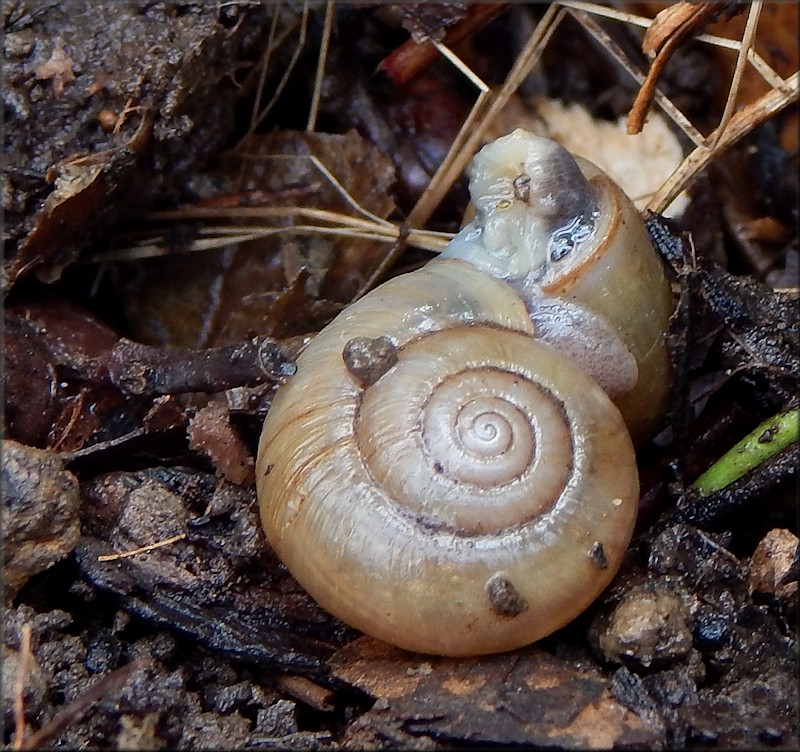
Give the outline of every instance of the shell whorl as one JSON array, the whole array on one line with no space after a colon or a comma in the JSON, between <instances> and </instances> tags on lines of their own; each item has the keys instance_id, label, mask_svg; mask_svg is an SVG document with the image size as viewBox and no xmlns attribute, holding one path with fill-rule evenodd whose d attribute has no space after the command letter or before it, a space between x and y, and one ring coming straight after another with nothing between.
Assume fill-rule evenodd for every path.
<instances>
[{"instance_id":1,"label":"shell whorl","mask_svg":"<svg viewBox=\"0 0 800 752\"><path fill-rule=\"evenodd\" d=\"M563 491L572 470L572 441L560 401L519 362L519 349L528 344L524 335L500 329L493 333L491 350L487 349L482 329L464 324L411 342L402 349L399 364L362 396L355 428L359 451L371 476L391 501L424 526L462 536L494 533L527 522L551 508ZM498 491L503 493L503 504L498 504Z\"/></svg>"},{"instance_id":2,"label":"shell whorl","mask_svg":"<svg viewBox=\"0 0 800 752\"><path fill-rule=\"evenodd\" d=\"M299 358L291 389L279 392L265 426L258 471L262 515L271 544L302 585L326 608L363 631L411 649L452 655L494 652L527 644L572 619L603 589L620 560L632 531L638 492L635 462L617 461L634 455L623 421L600 387L551 347L535 342L526 306L507 286L460 261L440 261L379 287L337 318ZM397 360L368 387L350 373L342 354L352 337L386 338L396 346ZM590 553L597 543L604 552L609 567L599 568ZM556 585L550 590L539 587L542 576Z\"/></svg>"}]
</instances>

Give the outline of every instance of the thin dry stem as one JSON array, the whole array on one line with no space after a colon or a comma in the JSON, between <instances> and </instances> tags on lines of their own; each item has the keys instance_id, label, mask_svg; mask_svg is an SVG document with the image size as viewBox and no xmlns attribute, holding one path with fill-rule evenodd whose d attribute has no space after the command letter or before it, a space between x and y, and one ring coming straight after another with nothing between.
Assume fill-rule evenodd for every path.
<instances>
[{"instance_id":1,"label":"thin dry stem","mask_svg":"<svg viewBox=\"0 0 800 752\"><path fill-rule=\"evenodd\" d=\"M47 447L54 452L60 452L65 441L75 427L83 413L85 405L87 390L81 390L78 394L75 400L71 405L69 415L66 426L62 429L60 435Z\"/></svg>"},{"instance_id":2,"label":"thin dry stem","mask_svg":"<svg viewBox=\"0 0 800 752\"><path fill-rule=\"evenodd\" d=\"M325 219L331 219L335 216L341 218L342 224L338 226L308 224L268 227L262 225L244 226L227 225L207 227L200 231L201 238L193 242L188 246L177 250L160 244L155 240L146 238L134 246L81 259L76 264L89 265L171 256L181 253L203 252L225 248L232 244L245 243L277 235L293 234L344 237L390 243L396 243L401 236L411 246L433 252L441 252L452 238L452 234L425 230L405 230L391 223L376 224L333 212L295 208L296 215L308 214L321 221L321 214L330 215ZM224 209L218 209L218 216L229 216ZM283 213L293 209L282 209Z\"/></svg>"},{"instance_id":3,"label":"thin dry stem","mask_svg":"<svg viewBox=\"0 0 800 752\"><path fill-rule=\"evenodd\" d=\"M312 163L317 168L336 190L343 199L357 212L363 216L368 218L377 224L382 225L390 225L390 222L363 207L359 204L326 166L314 155L309 155Z\"/></svg>"},{"instance_id":4,"label":"thin dry stem","mask_svg":"<svg viewBox=\"0 0 800 752\"><path fill-rule=\"evenodd\" d=\"M572 17L593 37L603 46L606 50L637 82L640 86L644 84L647 77L633 65L624 52L605 31L585 12L578 10L569 10ZM675 104L657 88L654 92L654 99L660 105L662 109L695 144L700 145L705 143L704 137L692 124Z\"/></svg>"},{"instance_id":5,"label":"thin dry stem","mask_svg":"<svg viewBox=\"0 0 800 752\"><path fill-rule=\"evenodd\" d=\"M280 160L301 159L308 159L320 172L343 199L358 213L377 224L391 224L390 222L361 206L319 158L312 154L262 154L252 155L242 152L241 157L261 160L276 159ZM221 213L220 217L237 216L234 214ZM237 207L233 207L231 211L236 212ZM259 209L263 207L250 207Z\"/></svg>"},{"instance_id":6,"label":"thin dry stem","mask_svg":"<svg viewBox=\"0 0 800 752\"><path fill-rule=\"evenodd\" d=\"M589 14L608 18L644 28L649 27L653 19L614 9L603 5L575 0L562 0L561 5L570 8L583 11ZM750 48L747 53L748 60L769 85L774 88L782 88L785 82L754 49ZM710 44L717 47L737 51L741 49L743 43L739 40L731 39L707 33L703 33L693 37L694 40Z\"/></svg>"},{"instance_id":7,"label":"thin dry stem","mask_svg":"<svg viewBox=\"0 0 800 752\"><path fill-rule=\"evenodd\" d=\"M135 549L119 553L100 555L96 558L98 562L106 562L131 557L142 553L146 553L159 548L167 546L184 539L187 537L186 533L182 533L160 541Z\"/></svg>"},{"instance_id":8,"label":"thin dry stem","mask_svg":"<svg viewBox=\"0 0 800 752\"><path fill-rule=\"evenodd\" d=\"M590 15L600 16L645 28L649 27L653 19L613 9L602 5L574 0L564 0L559 4L576 11L571 14L592 34L641 86L647 77L634 66L622 51L601 27L589 19ZM747 60L770 87L790 94L791 86L789 79L783 79L756 51L753 46L760 9L754 7L762 4L761 0L752 7L748 22L751 31L746 30L741 41L710 34L698 34L694 39L717 47L737 51L742 62L737 61L737 68ZM654 100L696 145L712 146L713 133L706 138L698 131L675 105L657 89ZM733 98L729 96L726 110L732 111L735 104L735 94L738 89L738 79L742 74L735 75L731 87ZM723 126L731 114L724 112L721 122ZM722 133L718 128L715 133Z\"/></svg>"},{"instance_id":9,"label":"thin dry stem","mask_svg":"<svg viewBox=\"0 0 800 752\"><path fill-rule=\"evenodd\" d=\"M324 25L317 64L314 87L306 130L311 132L314 131L320 102L326 62L328 54L329 44L332 28L335 4L334 0L328 0L324 20Z\"/></svg>"},{"instance_id":10,"label":"thin dry stem","mask_svg":"<svg viewBox=\"0 0 800 752\"><path fill-rule=\"evenodd\" d=\"M377 227L395 227L392 223L382 220L378 222L372 219L363 219L331 210L306 207L265 207L185 207L181 209L155 212L148 216L153 220L231 219L249 219L300 218L365 229L373 229Z\"/></svg>"},{"instance_id":11,"label":"thin dry stem","mask_svg":"<svg viewBox=\"0 0 800 752\"><path fill-rule=\"evenodd\" d=\"M409 224L423 224L431 215L451 186L455 178L448 182L447 177L449 166L458 163L466 148L466 142L473 127L484 115L490 88L450 50L443 45L437 43L435 48L477 87L479 93L477 98L436 173L410 212L407 220Z\"/></svg>"},{"instance_id":12,"label":"thin dry stem","mask_svg":"<svg viewBox=\"0 0 800 752\"><path fill-rule=\"evenodd\" d=\"M444 159L424 192L408 215L407 224L413 226L423 226L429 218L477 150L485 132L536 63L548 41L562 19L565 12L556 4L549 6L508 75L501 89L495 94L482 89L485 84L470 70L470 80L481 88L480 94ZM373 287L396 261L405 248L402 242L390 251L360 291L359 296ZM470 69L459 59L457 65L459 70ZM447 59L457 58L449 49Z\"/></svg>"},{"instance_id":13,"label":"thin dry stem","mask_svg":"<svg viewBox=\"0 0 800 752\"><path fill-rule=\"evenodd\" d=\"M12 746L13 750L20 750L24 748L26 727L24 711L24 691L31 654L31 625L25 622L21 629L21 642L14 687L14 709L15 727Z\"/></svg>"},{"instance_id":14,"label":"thin dry stem","mask_svg":"<svg viewBox=\"0 0 800 752\"><path fill-rule=\"evenodd\" d=\"M762 0L755 0L749 9L747 22L743 35L731 83L722 116L718 127L709 145L713 149L717 147L722 136L731 119L738 95L742 76L746 66L749 52L753 47L762 7Z\"/></svg>"},{"instance_id":15,"label":"thin dry stem","mask_svg":"<svg viewBox=\"0 0 800 752\"><path fill-rule=\"evenodd\" d=\"M712 140L716 140L716 145L713 149L705 145L700 145L688 155L676 170L659 189L645 207L645 211L660 213L675 199L714 158L778 112L798 100L798 92L800 88L800 74L796 73L787 80L790 85L789 93L774 89L732 116L726 128L717 139L716 132L712 133Z\"/></svg>"},{"instance_id":16,"label":"thin dry stem","mask_svg":"<svg viewBox=\"0 0 800 752\"><path fill-rule=\"evenodd\" d=\"M694 151L688 155L675 171L653 195L644 210L663 212L670 204L716 156L780 110L797 100L798 94L797 74L785 80L780 78L766 63L753 65L769 83L770 78L779 80L781 84L734 115L735 100L741 74L735 75L720 125L705 138L669 99L656 89L654 98L664 111L696 145ZM566 2L574 18L605 47L608 52L641 84L645 81L645 76L633 66L622 51L602 28L589 17L588 10L596 11L596 6L575 2ZM759 60L752 48L758 17L757 12L753 12L748 19L749 35L747 29L742 41L725 46L743 51L738 60ZM720 38L701 35L707 41L715 41ZM611 15L604 8L598 15ZM768 69L769 77L764 74Z\"/></svg>"},{"instance_id":17,"label":"thin dry stem","mask_svg":"<svg viewBox=\"0 0 800 752\"><path fill-rule=\"evenodd\" d=\"M280 97L285 87L289 80L301 53L306 41L309 12L309 7L308 2L304 2L300 22L300 29L296 46L294 50L291 58L271 98L267 104L255 117L251 119L251 125L244 137L243 140L250 136L264 120Z\"/></svg>"},{"instance_id":18,"label":"thin dry stem","mask_svg":"<svg viewBox=\"0 0 800 752\"><path fill-rule=\"evenodd\" d=\"M256 119L261 107L261 101L266 83L266 78L273 50L277 47L275 36L282 6L282 0L278 0L273 13L269 34L267 40L267 46L261 61L259 75L253 107L251 113L251 118L250 125L252 131L256 126Z\"/></svg>"},{"instance_id":19,"label":"thin dry stem","mask_svg":"<svg viewBox=\"0 0 800 752\"><path fill-rule=\"evenodd\" d=\"M442 198L465 168L476 151L486 131L539 59L550 37L563 18L564 11L555 4L548 8L508 75L499 91L494 95L490 93L485 112L476 127L472 128L472 118L468 118L466 129L463 125L457 138L462 140L462 147L458 154L453 154L452 158L444 160L431 181L435 188L425 193L409 215L409 224L422 225L429 218Z\"/></svg>"}]
</instances>

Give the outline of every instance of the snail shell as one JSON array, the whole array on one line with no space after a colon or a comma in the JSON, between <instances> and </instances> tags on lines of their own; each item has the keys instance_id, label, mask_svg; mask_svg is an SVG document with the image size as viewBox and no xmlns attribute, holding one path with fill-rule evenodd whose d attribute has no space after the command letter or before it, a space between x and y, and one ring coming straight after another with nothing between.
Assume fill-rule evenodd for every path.
<instances>
[{"instance_id":1,"label":"snail shell","mask_svg":"<svg viewBox=\"0 0 800 752\"><path fill-rule=\"evenodd\" d=\"M411 650L444 655L471 655L509 650L535 641L567 623L595 599L617 571L632 534L638 498L638 481L633 444L623 416L596 379L627 409L660 337L630 331L630 300L624 300L623 330L617 330L615 317L588 307L605 296L581 282L588 273L609 289L619 275L606 268L616 253L629 264L631 252L617 236L628 220L600 215L622 202L604 195L607 180L546 141L518 131L485 148L476 158L472 186L477 213L440 260L383 284L339 315L298 358L296 375L276 395L262 433L256 472L261 516L270 543L294 576L323 607L362 631ZM551 168L534 180L542 161L557 167L566 160L570 196L538 199L540 191L558 192ZM569 224L589 226L564 254L554 252L553 236ZM640 431L653 423L650 416L631 419ZM511 145L512 159L497 159L497 149ZM529 259L522 264L513 252L515 243ZM652 309L653 292L636 298ZM666 280L654 274L659 291Z\"/></svg>"}]
</instances>

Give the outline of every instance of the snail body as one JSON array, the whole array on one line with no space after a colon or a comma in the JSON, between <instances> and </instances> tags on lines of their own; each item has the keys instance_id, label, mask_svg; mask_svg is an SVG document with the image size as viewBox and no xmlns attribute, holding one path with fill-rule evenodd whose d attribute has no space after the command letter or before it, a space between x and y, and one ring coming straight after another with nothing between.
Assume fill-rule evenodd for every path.
<instances>
[{"instance_id":1,"label":"snail body","mask_svg":"<svg viewBox=\"0 0 800 752\"><path fill-rule=\"evenodd\" d=\"M295 577L322 606L356 628L410 650L445 655L468 655L504 651L533 642L567 623L595 599L617 571L632 534L638 499L638 479L632 439L650 432L660 416L668 385L664 331L670 308L669 288L638 216L620 190L588 163L580 165L552 142L518 131L484 148L475 161L470 185L477 214L437 261L383 284L341 313L298 357L296 375L277 392L263 429L256 470L260 510L269 542ZM622 315L606 310L618 283L625 296ZM615 267L621 262L634 270L637 282ZM642 328L630 320L639 314L648 319ZM658 386L640 382L658 375ZM558 187L568 179L567 195Z\"/></svg>"}]
</instances>

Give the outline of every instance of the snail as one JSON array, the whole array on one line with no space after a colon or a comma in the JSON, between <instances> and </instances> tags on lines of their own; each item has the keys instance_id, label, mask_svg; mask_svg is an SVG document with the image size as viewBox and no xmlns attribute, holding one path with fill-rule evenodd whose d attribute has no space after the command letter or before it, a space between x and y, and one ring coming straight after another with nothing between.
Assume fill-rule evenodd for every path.
<instances>
[{"instance_id":1,"label":"snail","mask_svg":"<svg viewBox=\"0 0 800 752\"><path fill-rule=\"evenodd\" d=\"M300 584L327 610L358 630L412 651L451 656L503 652L534 642L568 623L595 599L615 575L632 535L639 497L634 445L653 432L665 412L670 379L665 334L672 303L669 283L636 209L620 189L592 163L574 157L553 141L518 130L485 146L474 158L469 185L476 214L439 256L420 269L385 282L339 314L298 357L296 374L278 390L262 430L257 463L257 490L267 540Z\"/></svg>"}]
</instances>

